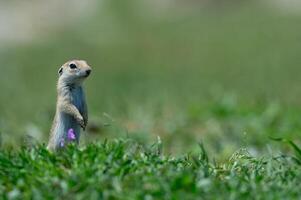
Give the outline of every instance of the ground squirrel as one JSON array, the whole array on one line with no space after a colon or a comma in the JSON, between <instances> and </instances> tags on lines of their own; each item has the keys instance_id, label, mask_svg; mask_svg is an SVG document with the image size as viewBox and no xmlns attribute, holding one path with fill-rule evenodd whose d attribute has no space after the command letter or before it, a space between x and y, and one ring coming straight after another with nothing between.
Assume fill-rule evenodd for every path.
<instances>
[{"instance_id":1,"label":"ground squirrel","mask_svg":"<svg viewBox=\"0 0 301 200\"><path fill-rule=\"evenodd\" d=\"M56 112L55 116L50 133L50 137L49 142L47 148L50 150L56 150L60 147L61 143L59 142L67 140L67 134L70 129L75 135L75 139L77 143L79 143L80 131L80 127L82 127L84 131L88 121L87 105L84 92L82 86L82 82L89 76L91 72L91 68L86 61L82 60L73 60L67 62L60 68L58 72L59 76L57 86L57 99Z\"/></svg>"}]
</instances>

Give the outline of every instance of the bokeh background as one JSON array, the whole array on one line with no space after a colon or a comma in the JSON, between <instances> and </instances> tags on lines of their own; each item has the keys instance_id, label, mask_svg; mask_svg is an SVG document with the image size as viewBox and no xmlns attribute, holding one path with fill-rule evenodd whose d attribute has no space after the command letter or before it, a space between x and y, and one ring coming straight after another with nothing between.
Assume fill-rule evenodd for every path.
<instances>
[{"instance_id":1,"label":"bokeh background","mask_svg":"<svg viewBox=\"0 0 301 200\"><path fill-rule=\"evenodd\" d=\"M82 144L107 138L126 137L134 138L142 143L151 144L160 137L164 146L164 151L175 154L192 151L198 147L197 143L202 140L207 148L218 156L227 156L243 146L256 155L275 145L268 137L283 137L298 140L301 132L300 103L301 93L300 89L301 15L301 3L297 0L263 0L259 1L217 0L124 0L48 1L0 1L0 124L1 144L3 148L17 147L29 140L46 143L55 111L57 70L66 61L74 58L87 60L93 69L92 74L85 83L90 115L90 122L87 132L83 134Z\"/></svg>"}]
</instances>

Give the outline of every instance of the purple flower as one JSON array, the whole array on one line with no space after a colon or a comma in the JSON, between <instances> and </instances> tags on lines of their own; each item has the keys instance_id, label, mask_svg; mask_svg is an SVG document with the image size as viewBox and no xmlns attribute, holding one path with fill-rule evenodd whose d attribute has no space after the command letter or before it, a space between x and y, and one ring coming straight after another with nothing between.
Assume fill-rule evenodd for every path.
<instances>
[{"instance_id":1,"label":"purple flower","mask_svg":"<svg viewBox=\"0 0 301 200\"><path fill-rule=\"evenodd\" d=\"M59 143L59 145L62 149L63 146L64 148L65 142L64 138L62 138Z\"/></svg>"},{"instance_id":2,"label":"purple flower","mask_svg":"<svg viewBox=\"0 0 301 200\"><path fill-rule=\"evenodd\" d=\"M69 141L75 140L76 138L75 134L73 129L72 128L68 130L67 137Z\"/></svg>"}]
</instances>

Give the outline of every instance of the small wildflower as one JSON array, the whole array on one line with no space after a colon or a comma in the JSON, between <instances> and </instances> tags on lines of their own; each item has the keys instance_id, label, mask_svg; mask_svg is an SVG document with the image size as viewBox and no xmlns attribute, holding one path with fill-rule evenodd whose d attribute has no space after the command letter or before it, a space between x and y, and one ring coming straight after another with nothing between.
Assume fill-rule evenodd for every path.
<instances>
[{"instance_id":1,"label":"small wildflower","mask_svg":"<svg viewBox=\"0 0 301 200\"><path fill-rule=\"evenodd\" d=\"M69 141L75 140L76 138L75 134L73 129L72 128L68 130L67 137Z\"/></svg>"}]
</instances>

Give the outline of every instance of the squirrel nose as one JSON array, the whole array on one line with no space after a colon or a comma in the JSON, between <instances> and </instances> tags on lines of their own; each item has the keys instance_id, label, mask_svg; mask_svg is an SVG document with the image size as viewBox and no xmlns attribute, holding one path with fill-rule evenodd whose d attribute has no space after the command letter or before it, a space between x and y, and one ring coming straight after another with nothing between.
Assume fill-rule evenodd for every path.
<instances>
[{"instance_id":1,"label":"squirrel nose","mask_svg":"<svg viewBox=\"0 0 301 200\"><path fill-rule=\"evenodd\" d=\"M89 69L87 70L86 71L86 75L89 76L91 72L91 70Z\"/></svg>"}]
</instances>

